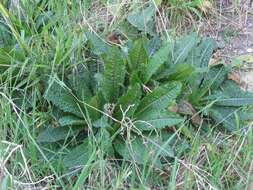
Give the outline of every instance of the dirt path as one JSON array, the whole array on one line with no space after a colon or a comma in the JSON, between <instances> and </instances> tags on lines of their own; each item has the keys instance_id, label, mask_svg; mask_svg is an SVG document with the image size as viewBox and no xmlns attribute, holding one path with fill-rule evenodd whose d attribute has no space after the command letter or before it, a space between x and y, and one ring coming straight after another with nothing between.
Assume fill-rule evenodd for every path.
<instances>
[{"instance_id":1,"label":"dirt path","mask_svg":"<svg viewBox=\"0 0 253 190\"><path fill-rule=\"evenodd\" d=\"M253 92L253 4L252 6L250 0L242 0L237 4L231 0L218 0L216 6L219 8L212 18L208 18L202 25L200 29L201 33L205 36L209 36L214 37L217 41L220 48L221 56L225 59L227 63L236 63L241 65L240 69L236 72L237 76L245 89Z\"/></svg>"}]
</instances>

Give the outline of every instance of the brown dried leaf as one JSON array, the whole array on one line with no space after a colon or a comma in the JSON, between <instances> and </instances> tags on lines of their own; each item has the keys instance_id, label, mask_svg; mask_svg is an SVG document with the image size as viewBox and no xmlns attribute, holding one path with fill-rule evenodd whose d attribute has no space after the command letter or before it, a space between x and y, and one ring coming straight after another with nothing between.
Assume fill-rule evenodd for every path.
<instances>
[{"instance_id":1,"label":"brown dried leaf","mask_svg":"<svg viewBox=\"0 0 253 190\"><path fill-rule=\"evenodd\" d=\"M212 3L208 0L204 0L199 7L199 8L202 12L206 14L213 8Z\"/></svg>"},{"instance_id":2,"label":"brown dried leaf","mask_svg":"<svg viewBox=\"0 0 253 190\"><path fill-rule=\"evenodd\" d=\"M196 110L194 108L190 103L186 101L183 101L179 103L178 108L178 113L179 113L192 116L191 119L192 123L197 125L201 124L202 120L202 118L198 115Z\"/></svg>"},{"instance_id":3,"label":"brown dried leaf","mask_svg":"<svg viewBox=\"0 0 253 190\"><path fill-rule=\"evenodd\" d=\"M209 62L209 64L210 66L219 64L219 63L221 60L221 52L220 51L216 51L213 55Z\"/></svg>"},{"instance_id":4,"label":"brown dried leaf","mask_svg":"<svg viewBox=\"0 0 253 190\"><path fill-rule=\"evenodd\" d=\"M122 42L120 38L120 35L116 34L117 33L113 33L107 37L107 41L112 44L117 44L115 45L119 44L117 45L122 45Z\"/></svg>"},{"instance_id":5,"label":"brown dried leaf","mask_svg":"<svg viewBox=\"0 0 253 190\"><path fill-rule=\"evenodd\" d=\"M237 72L232 72L232 73L228 75L228 79L233 81L238 84L241 85L242 81L241 80L240 74Z\"/></svg>"}]
</instances>

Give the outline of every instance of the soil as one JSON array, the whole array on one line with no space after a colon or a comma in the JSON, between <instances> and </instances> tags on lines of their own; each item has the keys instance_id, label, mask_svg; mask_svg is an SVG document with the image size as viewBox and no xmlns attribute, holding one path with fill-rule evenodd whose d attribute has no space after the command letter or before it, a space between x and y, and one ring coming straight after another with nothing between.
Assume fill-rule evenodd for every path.
<instances>
[{"instance_id":1,"label":"soil","mask_svg":"<svg viewBox=\"0 0 253 190\"><path fill-rule=\"evenodd\" d=\"M220 53L223 59L225 59L226 63L232 63L236 59L240 60L243 64L237 72L236 72L239 77L243 88L250 91L253 91L253 6L251 0L243 0L239 1L239 4L235 5L235 1L223 0L219 0L215 6L219 7L216 13L216 17L207 18L202 24L200 28L200 32L205 36L210 36L215 38L220 48Z\"/></svg>"}]
</instances>

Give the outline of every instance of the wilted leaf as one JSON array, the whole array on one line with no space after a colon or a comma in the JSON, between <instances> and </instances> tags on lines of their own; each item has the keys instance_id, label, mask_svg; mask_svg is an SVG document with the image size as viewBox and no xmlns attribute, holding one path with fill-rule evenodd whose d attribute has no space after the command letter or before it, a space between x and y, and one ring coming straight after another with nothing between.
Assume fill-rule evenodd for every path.
<instances>
[{"instance_id":1,"label":"wilted leaf","mask_svg":"<svg viewBox=\"0 0 253 190\"><path fill-rule=\"evenodd\" d=\"M240 78L242 78L238 72L233 72L228 75L228 79L233 81L237 84L240 85L244 85L241 83L243 83L242 79Z\"/></svg>"},{"instance_id":2,"label":"wilted leaf","mask_svg":"<svg viewBox=\"0 0 253 190\"><path fill-rule=\"evenodd\" d=\"M178 105L178 113L186 115L190 115L191 116L191 120L193 124L197 124L197 125L201 124L202 120L200 116L198 115L196 110L194 108L189 102L185 101L181 101Z\"/></svg>"}]
</instances>

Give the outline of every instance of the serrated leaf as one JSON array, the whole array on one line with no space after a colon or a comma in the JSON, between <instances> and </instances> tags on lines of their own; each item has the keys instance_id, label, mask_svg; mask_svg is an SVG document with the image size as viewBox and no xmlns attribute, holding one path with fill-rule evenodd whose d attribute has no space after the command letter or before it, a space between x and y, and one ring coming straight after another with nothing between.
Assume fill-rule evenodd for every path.
<instances>
[{"instance_id":1,"label":"serrated leaf","mask_svg":"<svg viewBox=\"0 0 253 190\"><path fill-rule=\"evenodd\" d=\"M168 61L169 55L171 50L171 46L172 45L168 44L166 45L160 49L152 56L142 74L142 76L144 83L147 83L149 81L153 74L155 74L162 65L167 61Z\"/></svg>"},{"instance_id":2,"label":"serrated leaf","mask_svg":"<svg viewBox=\"0 0 253 190\"><path fill-rule=\"evenodd\" d=\"M64 157L63 161L64 165L68 168L76 167L77 166L81 166L85 165L88 161L92 153L92 148L87 139L86 139L83 144L80 145L76 147L72 150Z\"/></svg>"},{"instance_id":3,"label":"serrated leaf","mask_svg":"<svg viewBox=\"0 0 253 190\"><path fill-rule=\"evenodd\" d=\"M85 120L82 119L73 115L66 115L68 116L61 117L58 121L60 125L60 126L64 126L77 125L84 125L86 124Z\"/></svg>"},{"instance_id":4,"label":"serrated leaf","mask_svg":"<svg viewBox=\"0 0 253 190\"><path fill-rule=\"evenodd\" d=\"M59 82L54 80L53 82L49 84L49 86L45 94L44 95L45 99L52 102L52 103L60 109L65 112L71 113L77 116L82 117L82 116L79 105L75 98L66 88L64 83L59 81Z\"/></svg>"},{"instance_id":5,"label":"serrated leaf","mask_svg":"<svg viewBox=\"0 0 253 190\"><path fill-rule=\"evenodd\" d=\"M190 65L184 64L178 64L174 67L173 67L171 72L169 73L168 80L184 80L186 79L194 73L195 69L195 68Z\"/></svg>"},{"instance_id":6,"label":"serrated leaf","mask_svg":"<svg viewBox=\"0 0 253 190\"><path fill-rule=\"evenodd\" d=\"M183 118L176 114L171 112L166 111L152 110L145 112L138 116L137 121L134 122L134 125L140 130L147 131L157 129L162 129L162 128L174 126L183 122L184 120Z\"/></svg>"},{"instance_id":7,"label":"serrated leaf","mask_svg":"<svg viewBox=\"0 0 253 190\"><path fill-rule=\"evenodd\" d=\"M120 89L123 85L125 76L125 62L122 56L120 51L116 48L111 48L109 52L103 58L105 65L105 69L101 88L104 96L106 100L110 103L114 103L116 102L119 95Z\"/></svg>"},{"instance_id":8,"label":"serrated leaf","mask_svg":"<svg viewBox=\"0 0 253 190\"><path fill-rule=\"evenodd\" d=\"M216 121L217 124L222 124L227 130L231 131L231 132L239 129L246 124L252 120L253 116L253 110L251 109L243 109L243 107L239 107L223 106L213 105L208 111L208 112L212 118Z\"/></svg>"},{"instance_id":9,"label":"serrated leaf","mask_svg":"<svg viewBox=\"0 0 253 190\"><path fill-rule=\"evenodd\" d=\"M202 84L200 84L201 89L202 88L206 88L206 87L211 90L215 90L219 88L226 78L228 73L229 73L230 69L231 68L226 67L222 65L223 66L218 66L210 68L207 73L205 73L202 80L203 80Z\"/></svg>"},{"instance_id":10,"label":"serrated leaf","mask_svg":"<svg viewBox=\"0 0 253 190\"><path fill-rule=\"evenodd\" d=\"M138 115L147 110L153 110L151 109L158 110L162 110L168 107L170 103L172 103L176 98L179 94L181 90L182 84L179 82L170 82L172 83L168 83L153 90L154 91L144 97L141 101L135 113L135 116L138 117Z\"/></svg>"},{"instance_id":11,"label":"serrated leaf","mask_svg":"<svg viewBox=\"0 0 253 190\"><path fill-rule=\"evenodd\" d=\"M148 55L146 50L144 46L144 39L142 38L135 41L132 48L131 49L129 53L129 57L130 61L129 66L132 71L139 68L141 64L147 64L148 59Z\"/></svg>"},{"instance_id":12,"label":"serrated leaf","mask_svg":"<svg viewBox=\"0 0 253 190\"><path fill-rule=\"evenodd\" d=\"M138 71L134 71L131 73L130 80L130 85L133 86L137 84L141 84L142 82L139 76L140 71L136 70Z\"/></svg>"},{"instance_id":13,"label":"serrated leaf","mask_svg":"<svg viewBox=\"0 0 253 190\"><path fill-rule=\"evenodd\" d=\"M37 138L38 142L45 143L50 143L55 142L66 139L66 138L74 136L78 134L82 128L78 127L66 127L68 126L62 127L51 127L50 125L50 127L41 132Z\"/></svg>"}]
</instances>

